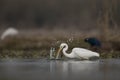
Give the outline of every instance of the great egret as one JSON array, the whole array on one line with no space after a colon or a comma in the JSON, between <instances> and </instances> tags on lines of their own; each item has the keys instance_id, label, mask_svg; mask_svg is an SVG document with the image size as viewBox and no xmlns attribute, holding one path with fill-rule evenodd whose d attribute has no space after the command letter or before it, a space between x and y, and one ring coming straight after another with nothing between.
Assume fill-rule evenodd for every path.
<instances>
[{"instance_id":1,"label":"great egret","mask_svg":"<svg viewBox=\"0 0 120 80\"><path fill-rule=\"evenodd\" d=\"M18 30L17 30L14 28L7 28L9 29L5 30L1 36L1 40L3 40L8 36L14 36L18 34Z\"/></svg>"},{"instance_id":2,"label":"great egret","mask_svg":"<svg viewBox=\"0 0 120 80\"><path fill-rule=\"evenodd\" d=\"M66 43L62 43L60 46L60 47L57 53L56 59L58 59L60 51L61 51L61 49L63 53L66 57L70 58L74 58L83 59L90 59L92 57L99 57L100 56L99 53L95 52L82 48L73 48L71 53L69 54L65 52L68 50L68 45ZM62 50L62 49L63 49L64 50Z\"/></svg>"}]
</instances>

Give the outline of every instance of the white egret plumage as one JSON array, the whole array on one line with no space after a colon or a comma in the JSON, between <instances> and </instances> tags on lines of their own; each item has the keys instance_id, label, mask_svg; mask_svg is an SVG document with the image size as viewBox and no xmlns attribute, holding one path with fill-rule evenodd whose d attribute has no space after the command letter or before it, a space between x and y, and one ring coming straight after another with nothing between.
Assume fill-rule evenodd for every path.
<instances>
[{"instance_id":1,"label":"white egret plumage","mask_svg":"<svg viewBox=\"0 0 120 80\"><path fill-rule=\"evenodd\" d=\"M57 53L56 59L58 59L60 51L62 50L63 53L66 57L71 58L84 59L90 59L92 57L99 57L100 56L99 53L95 52L82 48L73 48L71 53L68 54L66 51L68 50L68 45L66 43L62 43L60 46L60 47Z\"/></svg>"},{"instance_id":2,"label":"white egret plumage","mask_svg":"<svg viewBox=\"0 0 120 80\"><path fill-rule=\"evenodd\" d=\"M7 36L14 36L18 34L18 30L17 30L14 28L7 28L9 29L5 30L1 36L1 40L5 39Z\"/></svg>"}]
</instances>

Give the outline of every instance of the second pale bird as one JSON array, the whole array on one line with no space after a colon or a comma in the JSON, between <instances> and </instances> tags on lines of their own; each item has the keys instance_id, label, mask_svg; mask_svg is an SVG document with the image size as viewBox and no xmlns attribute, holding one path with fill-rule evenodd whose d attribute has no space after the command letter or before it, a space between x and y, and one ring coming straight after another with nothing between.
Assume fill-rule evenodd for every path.
<instances>
[{"instance_id":1,"label":"second pale bird","mask_svg":"<svg viewBox=\"0 0 120 80\"><path fill-rule=\"evenodd\" d=\"M18 30L17 30L14 28L9 28L5 30L1 36L1 40L4 40L6 37L11 36L15 36L19 33Z\"/></svg>"}]
</instances>

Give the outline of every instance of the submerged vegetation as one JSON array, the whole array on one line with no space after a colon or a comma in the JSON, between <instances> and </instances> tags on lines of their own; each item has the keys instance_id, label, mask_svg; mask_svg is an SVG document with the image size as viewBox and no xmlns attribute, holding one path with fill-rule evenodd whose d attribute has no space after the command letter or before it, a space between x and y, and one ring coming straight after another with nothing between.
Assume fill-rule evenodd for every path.
<instances>
[{"instance_id":1,"label":"submerged vegetation","mask_svg":"<svg viewBox=\"0 0 120 80\"><path fill-rule=\"evenodd\" d=\"M0 44L0 58L49 58L50 48L53 47L55 48L55 52L56 52L61 42L66 42L70 46L69 49L68 53L70 51L71 53L71 49L75 47L80 47L88 49L92 50L91 49L90 45L84 42L84 38L89 36L85 34L83 36L83 33L79 34L78 33L73 35L70 35L70 33L64 34L65 33L58 34L52 33L54 34L44 35L30 35L26 37L25 35L22 35L14 37L10 37L6 38L3 42L1 39ZM106 41L103 39L99 37L97 37L101 40L102 44L102 48L98 51L100 54L102 59L103 58L120 58L120 42L118 38L120 37L119 35L117 38L112 38Z\"/></svg>"}]
</instances>

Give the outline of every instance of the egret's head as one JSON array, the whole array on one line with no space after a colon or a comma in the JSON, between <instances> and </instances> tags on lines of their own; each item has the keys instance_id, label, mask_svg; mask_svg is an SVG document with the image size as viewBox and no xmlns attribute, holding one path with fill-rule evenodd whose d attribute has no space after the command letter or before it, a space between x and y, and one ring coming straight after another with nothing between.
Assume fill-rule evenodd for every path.
<instances>
[{"instance_id":1,"label":"egret's head","mask_svg":"<svg viewBox=\"0 0 120 80\"><path fill-rule=\"evenodd\" d=\"M56 59L58 59L60 51L65 47L66 47L67 44L65 43L61 43L61 44L56 56Z\"/></svg>"},{"instance_id":2,"label":"egret's head","mask_svg":"<svg viewBox=\"0 0 120 80\"><path fill-rule=\"evenodd\" d=\"M60 48L61 49L62 49L68 44L64 43L61 43Z\"/></svg>"}]
</instances>

